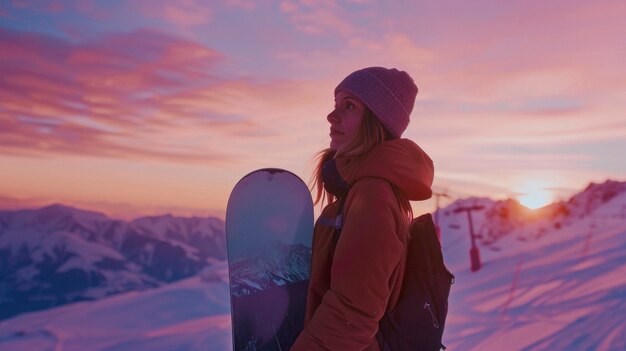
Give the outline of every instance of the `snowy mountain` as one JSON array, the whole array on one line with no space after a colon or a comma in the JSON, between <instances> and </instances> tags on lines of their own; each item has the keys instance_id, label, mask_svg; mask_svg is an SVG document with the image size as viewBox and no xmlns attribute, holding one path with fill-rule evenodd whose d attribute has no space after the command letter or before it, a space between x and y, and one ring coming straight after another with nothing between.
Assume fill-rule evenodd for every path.
<instances>
[{"instance_id":1,"label":"snowy mountain","mask_svg":"<svg viewBox=\"0 0 626 351\"><path fill-rule=\"evenodd\" d=\"M142 290L194 275L212 262L225 259L225 249L224 222L213 218L177 218L170 216L141 218L129 223L110 219L102 214L80 210L60 205L52 205L39 210L0 211L0 320L26 311L39 310L77 301L97 299L109 295L132 290Z\"/></svg>"},{"instance_id":2,"label":"snowy mountain","mask_svg":"<svg viewBox=\"0 0 626 351\"><path fill-rule=\"evenodd\" d=\"M440 218L446 263L456 277L451 293L448 317L443 341L449 350L477 351L524 350L611 351L626 350L626 325L623 321L626 314L626 276L622 273L626 262L626 183L608 182L592 185L567 201L529 212L509 201L494 201L486 199L465 199L442 210ZM204 268L199 275L145 291L124 293L94 301L80 302L39 312L26 313L0 322L0 350L140 350L151 351L174 350L231 350L228 285L225 261ZM454 212L457 206L471 206L475 204L486 207L472 213L476 233L484 235L477 242L481 254L482 268L475 273L469 270L469 240L467 212ZM491 237L485 234L488 228L499 234ZM507 216L499 215L506 208Z\"/></svg>"},{"instance_id":3,"label":"snowy mountain","mask_svg":"<svg viewBox=\"0 0 626 351\"><path fill-rule=\"evenodd\" d=\"M308 279L309 269L310 271L311 248L305 246L300 244L293 245L289 245L276 241L259 250L259 254L252 257L234 262L231 268L232 272L231 276L233 288L233 294L236 296L246 295L254 292L289 283L299 282Z\"/></svg>"}]
</instances>

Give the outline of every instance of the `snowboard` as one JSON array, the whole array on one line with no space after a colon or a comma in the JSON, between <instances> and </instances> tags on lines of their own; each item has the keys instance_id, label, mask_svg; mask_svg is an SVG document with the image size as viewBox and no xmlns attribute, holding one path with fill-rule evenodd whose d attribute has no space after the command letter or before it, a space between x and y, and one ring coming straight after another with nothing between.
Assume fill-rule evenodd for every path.
<instances>
[{"instance_id":1,"label":"snowboard","mask_svg":"<svg viewBox=\"0 0 626 351\"><path fill-rule=\"evenodd\" d=\"M226 228L233 341L233 351L272 351L289 350L297 337L303 329L310 269L313 222L313 207L310 193L305 183L296 174L280 169L268 168L254 171L243 177L234 187L228 201L226 216Z\"/></svg>"}]
</instances>

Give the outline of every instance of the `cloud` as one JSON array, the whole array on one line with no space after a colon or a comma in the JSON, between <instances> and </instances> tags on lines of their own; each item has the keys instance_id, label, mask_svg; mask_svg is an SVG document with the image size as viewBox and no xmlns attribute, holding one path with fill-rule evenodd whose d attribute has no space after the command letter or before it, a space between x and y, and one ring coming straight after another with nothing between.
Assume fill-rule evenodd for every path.
<instances>
[{"instance_id":1,"label":"cloud","mask_svg":"<svg viewBox=\"0 0 626 351\"><path fill-rule=\"evenodd\" d=\"M100 2L96 0L69 1L59 0L53 0L44 2L33 0L9 0L0 2L0 13L5 12L9 18L21 16L25 13L33 14L33 12L51 15L56 15L70 11L74 11L82 16L86 16L91 19L102 21L111 20L114 14L114 9L108 2Z\"/></svg>"},{"instance_id":2,"label":"cloud","mask_svg":"<svg viewBox=\"0 0 626 351\"><path fill-rule=\"evenodd\" d=\"M0 13L10 14L25 10L48 14L59 14L73 12L97 21L108 22L127 14L133 14L144 18L157 20L183 28L191 27L210 23L213 16L213 8L216 3L199 0L179 0L175 2L164 0L140 0L129 2L117 2L113 4L109 1L97 0L66 1L54 0L43 4L39 1L29 0L13 0L0 3ZM249 4L242 0L236 0L235 5L249 8Z\"/></svg>"},{"instance_id":3,"label":"cloud","mask_svg":"<svg viewBox=\"0 0 626 351\"><path fill-rule=\"evenodd\" d=\"M163 0L142 0L135 3L138 8L137 10L145 17L159 19L183 27L195 26L209 23L213 15L213 11L211 7L215 6L213 2L209 2L193 0L179 0L175 2ZM240 5L246 5L242 0Z\"/></svg>"},{"instance_id":4,"label":"cloud","mask_svg":"<svg viewBox=\"0 0 626 351\"><path fill-rule=\"evenodd\" d=\"M256 10L257 6L256 2L251 0L225 0L226 6L227 6L244 10L249 11Z\"/></svg>"},{"instance_id":5,"label":"cloud","mask_svg":"<svg viewBox=\"0 0 626 351\"><path fill-rule=\"evenodd\" d=\"M324 100L317 81L306 81L229 76L220 75L220 67L228 60L222 54L200 44L151 30L144 30L106 35L97 39L76 43L44 35L1 29L0 51L6 52L0 72L0 143L7 154L42 156L50 154L73 154L103 157L158 160L172 162L220 164L260 159L267 153L285 149L284 145L294 144L303 150L312 145L301 142L320 139L315 134L301 135L303 128L312 125L324 127L326 110L314 102ZM318 135L325 135L324 128Z\"/></svg>"},{"instance_id":6,"label":"cloud","mask_svg":"<svg viewBox=\"0 0 626 351\"><path fill-rule=\"evenodd\" d=\"M281 1L279 8L297 30L312 35L326 35L348 37L355 33L357 28L356 24L346 20L348 12L333 0L301 0L299 1Z\"/></svg>"},{"instance_id":7,"label":"cloud","mask_svg":"<svg viewBox=\"0 0 626 351\"><path fill-rule=\"evenodd\" d=\"M442 97L449 103L461 102L471 104L499 104L510 101L514 105L531 104L538 99L577 100L577 107L590 107L601 102L603 95L625 89L626 77L618 59L626 54L621 44L626 36L626 27L622 26L619 14L626 12L626 5L617 2L603 3L539 2L533 1L531 6L527 3L501 3L483 2L452 5L448 2L423 3L404 6L371 6L385 12L371 18L357 11L341 17L348 27L355 28L344 41L344 45L335 45L327 50L320 48L302 53L282 53L285 60L305 69L313 69L324 62L326 69L335 67L381 65L403 68L414 74L420 88L419 100ZM302 7L291 1L287 7L294 14ZM368 30L358 23L378 23ZM332 31L326 36L332 39L334 34L342 31ZM393 17L393 24L380 25Z\"/></svg>"},{"instance_id":8,"label":"cloud","mask_svg":"<svg viewBox=\"0 0 626 351\"><path fill-rule=\"evenodd\" d=\"M296 84L284 81L255 82L241 78L221 78L216 67L226 59L219 53L202 45L150 30L104 36L98 40L75 44L48 36L1 29L0 51L4 52L0 74L0 141L7 152L23 154L70 153L113 157L148 158L185 162L229 160L233 157L222 148L208 147L210 137L268 137L275 133L259 122L260 115L273 119L285 118L285 113L275 112L275 105L290 106L295 104L279 96L287 92L296 97L304 89Z\"/></svg>"}]
</instances>

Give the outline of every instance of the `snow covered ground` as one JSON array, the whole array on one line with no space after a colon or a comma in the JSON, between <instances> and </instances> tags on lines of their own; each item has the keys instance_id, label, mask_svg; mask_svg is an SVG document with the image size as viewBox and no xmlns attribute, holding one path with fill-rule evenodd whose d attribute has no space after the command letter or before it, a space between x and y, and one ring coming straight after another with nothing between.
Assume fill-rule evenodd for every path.
<instances>
[{"instance_id":1,"label":"snow covered ground","mask_svg":"<svg viewBox=\"0 0 626 351\"><path fill-rule=\"evenodd\" d=\"M129 292L94 301L76 303L44 311L28 313L0 322L0 350L15 350L34 351L38 350L63 351L83 351L87 350L128 351L146 350L159 351L186 350L231 350L230 311L226 264L221 263L197 276L179 281L163 287L141 292Z\"/></svg>"},{"instance_id":2,"label":"snow covered ground","mask_svg":"<svg viewBox=\"0 0 626 351\"><path fill-rule=\"evenodd\" d=\"M528 228L521 229L500 240L497 251L482 247L483 268L474 274L469 271L469 238L455 250L445 252L446 256L456 275L456 281L452 288L449 315L443 342L452 350L626 350L626 230L626 193L623 193L569 225L549 231L538 237L529 236Z\"/></svg>"},{"instance_id":3,"label":"snow covered ground","mask_svg":"<svg viewBox=\"0 0 626 351\"><path fill-rule=\"evenodd\" d=\"M446 263L456 276L450 299L450 307L444 338L448 350L573 350L626 351L626 216L626 190L612 197L598 195L598 191L607 192L605 188L582 195L570 204L570 215L550 218L519 227L495 240L478 240L483 266L478 272L469 272L469 246L465 213L441 216ZM27 313L0 322L0 350L104 350L108 351L137 350L155 351L176 350L231 350L229 305L225 263L215 264L197 276L142 292L130 292L93 301L75 303L43 311ZM485 213L476 212L475 224L479 233L489 219ZM489 201L482 200L487 207Z\"/></svg>"}]
</instances>

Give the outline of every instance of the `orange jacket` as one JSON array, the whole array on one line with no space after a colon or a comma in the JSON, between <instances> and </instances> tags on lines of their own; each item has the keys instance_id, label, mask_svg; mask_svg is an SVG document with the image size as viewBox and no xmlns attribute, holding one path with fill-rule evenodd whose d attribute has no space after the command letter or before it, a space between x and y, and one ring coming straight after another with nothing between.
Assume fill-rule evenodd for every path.
<instances>
[{"instance_id":1,"label":"orange jacket","mask_svg":"<svg viewBox=\"0 0 626 351\"><path fill-rule=\"evenodd\" d=\"M333 238L334 228L317 223L314 230L311 272L304 332L300 334L291 350L300 351L330 350L335 351L379 350L375 337L379 321L387 309L393 307L397 301L405 264L407 233L402 230L403 215L390 183L394 185L411 200L424 200L431 197L431 189L434 173L433 163L426 153L409 139L397 139L377 145L361 160L336 159L338 170L351 187L344 206L344 222L340 239L336 245ZM323 209L321 217L336 217L338 201ZM350 168L348 173L347 162L355 162Z\"/></svg>"}]
</instances>

